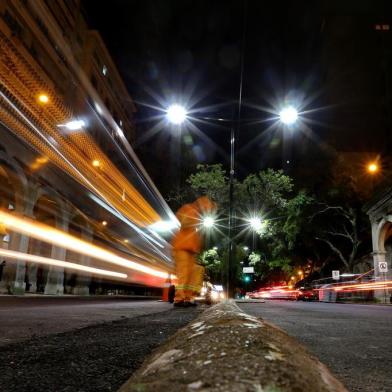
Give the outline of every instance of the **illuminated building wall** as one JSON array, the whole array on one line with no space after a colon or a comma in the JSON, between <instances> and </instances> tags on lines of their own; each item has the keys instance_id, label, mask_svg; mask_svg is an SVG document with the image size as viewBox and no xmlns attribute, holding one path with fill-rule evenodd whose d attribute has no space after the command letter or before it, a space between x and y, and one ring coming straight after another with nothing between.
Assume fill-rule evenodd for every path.
<instances>
[{"instance_id":1,"label":"illuminated building wall","mask_svg":"<svg viewBox=\"0 0 392 392\"><path fill-rule=\"evenodd\" d=\"M1 240L0 255L4 260L0 290L12 293L29 291L50 294L74 293L87 294L92 283L107 277L120 281L160 286L167 274L173 269L168 242L150 230L150 226L159 221L175 221L174 216L164 201L135 155L130 144L134 135L132 119L135 107L98 33L88 29L80 11L79 1L9 0L0 3L0 211L0 234ZM75 246L57 241L65 233L70 233ZM12 225L10 216L28 220ZM91 243L97 247L90 252L83 251ZM36 225L35 229L27 230L28 225ZM45 230L39 231L39 225L44 225Z\"/></svg>"}]
</instances>

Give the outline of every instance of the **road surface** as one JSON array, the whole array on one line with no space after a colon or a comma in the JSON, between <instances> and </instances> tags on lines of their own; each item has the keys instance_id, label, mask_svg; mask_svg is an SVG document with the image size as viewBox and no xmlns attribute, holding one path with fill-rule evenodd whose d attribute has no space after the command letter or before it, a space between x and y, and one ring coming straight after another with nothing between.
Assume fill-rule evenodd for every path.
<instances>
[{"instance_id":1,"label":"road surface","mask_svg":"<svg viewBox=\"0 0 392 392\"><path fill-rule=\"evenodd\" d=\"M338 379L343 382L350 391L383 392L392 392L392 306L337 304L309 302L274 301L267 301L263 304L239 304L242 309L248 313L262 318L280 327L301 342L314 354L334 372Z\"/></svg>"},{"instance_id":2,"label":"road surface","mask_svg":"<svg viewBox=\"0 0 392 392\"><path fill-rule=\"evenodd\" d=\"M131 301L126 299L94 298L85 299L68 297L54 298L41 297L37 298L14 298L0 297L0 336L4 339L0 351L0 392L38 392L45 391L68 392L96 392L117 390L141 364L145 358L156 347L197 316L199 308L173 308L170 304L154 301Z\"/></svg>"},{"instance_id":3,"label":"road surface","mask_svg":"<svg viewBox=\"0 0 392 392\"><path fill-rule=\"evenodd\" d=\"M154 300L130 300L125 298L105 297L100 298L94 297L85 298L81 297L47 297L43 296L31 297L20 297L0 296L0 346L25 339L69 331L100 323L160 312L171 309L172 305Z\"/></svg>"}]
</instances>

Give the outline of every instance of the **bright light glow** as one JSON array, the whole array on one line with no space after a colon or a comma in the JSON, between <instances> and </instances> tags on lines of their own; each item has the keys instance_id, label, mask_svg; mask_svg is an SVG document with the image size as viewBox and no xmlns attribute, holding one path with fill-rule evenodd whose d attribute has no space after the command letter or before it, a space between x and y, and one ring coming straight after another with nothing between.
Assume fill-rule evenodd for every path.
<instances>
[{"instance_id":1,"label":"bright light glow","mask_svg":"<svg viewBox=\"0 0 392 392\"><path fill-rule=\"evenodd\" d=\"M369 163L367 167L368 172L372 174L376 173L377 171L378 173L379 167L376 163L372 162L374 163Z\"/></svg>"},{"instance_id":2,"label":"bright light glow","mask_svg":"<svg viewBox=\"0 0 392 392\"><path fill-rule=\"evenodd\" d=\"M215 245L212 249L216 251L218 250L218 247L216 246Z\"/></svg>"},{"instance_id":3,"label":"bright light glow","mask_svg":"<svg viewBox=\"0 0 392 392\"><path fill-rule=\"evenodd\" d=\"M43 104L45 104L49 102L49 98L48 95L44 94L40 94L38 97L38 101Z\"/></svg>"},{"instance_id":4,"label":"bright light glow","mask_svg":"<svg viewBox=\"0 0 392 392\"><path fill-rule=\"evenodd\" d=\"M168 120L172 123L178 125L184 122L187 116L187 113L184 107L180 105L176 104L175 104L168 107L166 115Z\"/></svg>"},{"instance_id":5,"label":"bright light glow","mask_svg":"<svg viewBox=\"0 0 392 392\"><path fill-rule=\"evenodd\" d=\"M64 127L70 130L78 130L84 127L85 126L85 122L82 120L74 120L64 124L60 124L59 127Z\"/></svg>"},{"instance_id":6,"label":"bright light glow","mask_svg":"<svg viewBox=\"0 0 392 392\"><path fill-rule=\"evenodd\" d=\"M249 223L252 229L257 232L258 231L260 231L263 227L263 223L261 218L257 217L252 217L254 218L249 219Z\"/></svg>"},{"instance_id":7,"label":"bright light glow","mask_svg":"<svg viewBox=\"0 0 392 392\"><path fill-rule=\"evenodd\" d=\"M204 216L202 223L203 221L203 226L206 228L211 228L213 227L215 223L215 219L214 218L210 216L206 216L205 218Z\"/></svg>"},{"instance_id":8,"label":"bright light glow","mask_svg":"<svg viewBox=\"0 0 392 392\"><path fill-rule=\"evenodd\" d=\"M158 221L153 224L149 226L149 229L156 232L161 233L169 232L173 230L178 228L178 224L174 221L164 221L160 220L162 221Z\"/></svg>"},{"instance_id":9,"label":"bright light glow","mask_svg":"<svg viewBox=\"0 0 392 392\"><path fill-rule=\"evenodd\" d=\"M124 243L129 243L129 240L128 239L124 239Z\"/></svg>"},{"instance_id":10,"label":"bright light glow","mask_svg":"<svg viewBox=\"0 0 392 392\"><path fill-rule=\"evenodd\" d=\"M4 249L0 248L0 255L9 258L16 259L20 259L40 264L44 264L58 267L76 270L86 272L92 273L97 275L101 275L115 277L124 279L128 277L126 274L113 271L105 270L64 261L25 253Z\"/></svg>"},{"instance_id":11,"label":"bright light glow","mask_svg":"<svg viewBox=\"0 0 392 392\"><path fill-rule=\"evenodd\" d=\"M99 104L95 103L95 107L98 113L101 114L103 113L102 109Z\"/></svg>"},{"instance_id":12,"label":"bright light glow","mask_svg":"<svg viewBox=\"0 0 392 392\"><path fill-rule=\"evenodd\" d=\"M244 251L248 251L249 249L249 247L245 246L243 248Z\"/></svg>"},{"instance_id":13,"label":"bright light glow","mask_svg":"<svg viewBox=\"0 0 392 392\"><path fill-rule=\"evenodd\" d=\"M102 221L102 225L105 226L107 226L107 221L103 220L105 221Z\"/></svg>"},{"instance_id":14,"label":"bright light glow","mask_svg":"<svg viewBox=\"0 0 392 392\"><path fill-rule=\"evenodd\" d=\"M92 164L94 167L99 167L100 165L100 161L98 160L94 160L93 159Z\"/></svg>"},{"instance_id":15,"label":"bright light glow","mask_svg":"<svg viewBox=\"0 0 392 392\"><path fill-rule=\"evenodd\" d=\"M121 257L114 253L73 236L65 232L32 220L25 217L18 217L5 211L0 211L0 220L6 227L6 228L61 247L67 249L101 260L108 263L114 264L154 276L165 279L167 278L167 271L157 270L134 261Z\"/></svg>"},{"instance_id":16,"label":"bright light glow","mask_svg":"<svg viewBox=\"0 0 392 392\"><path fill-rule=\"evenodd\" d=\"M296 109L294 107L290 106L281 110L280 114L279 112L280 121L285 124L287 125L291 125L295 123L296 122L298 117L298 113Z\"/></svg>"},{"instance_id":17,"label":"bright light glow","mask_svg":"<svg viewBox=\"0 0 392 392\"><path fill-rule=\"evenodd\" d=\"M298 275L300 276L303 275L303 271L299 270L301 271L298 271Z\"/></svg>"}]
</instances>

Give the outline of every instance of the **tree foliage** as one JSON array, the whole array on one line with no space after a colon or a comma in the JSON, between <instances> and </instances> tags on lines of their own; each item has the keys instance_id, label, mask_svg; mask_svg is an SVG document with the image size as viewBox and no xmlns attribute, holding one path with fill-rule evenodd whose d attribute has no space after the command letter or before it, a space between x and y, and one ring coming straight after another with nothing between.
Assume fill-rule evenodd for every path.
<instances>
[{"instance_id":1,"label":"tree foliage","mask_svg":"<svg viewBox=\"0 0 392 392\"><path fill-rule=\"evenodd\" d=\"M291 253L301 231L301 227L305 222L305 212L312 199L303 191L295 192L293 179L279 170L269 169L248 175L242 182L237 180L234 185L234 208L240 225L248 225L249 216L258 216L263 219L263 227L255 233L257 245L264 256L257 261L256 253L248 262L254 263L257 274L261 278L267 276L271 271L278 270L286 274L290 273L292 261ZM188 178L187 182L195 197L205 195L217 202L219 209L218 213L222 222L226 222L228 214L228 208L229 180L226 172L221 164L197 165L197 171ZM223 276L228 257L226 253L219 255L217 251L208 250L200 255L200 260L206 267L208 273L215 279L219 277L219 272ZM242 246L238 246L236 252L237 279L241 279L241 270L239 262L246 259L241 250ZM222 244L227 243L226 233L223 228L216 236L215 241ZM245 229L240 241L244 241L252 235L250 228ZM186 190L183 194L187 194Z\"/></svg>"}]
</instances>

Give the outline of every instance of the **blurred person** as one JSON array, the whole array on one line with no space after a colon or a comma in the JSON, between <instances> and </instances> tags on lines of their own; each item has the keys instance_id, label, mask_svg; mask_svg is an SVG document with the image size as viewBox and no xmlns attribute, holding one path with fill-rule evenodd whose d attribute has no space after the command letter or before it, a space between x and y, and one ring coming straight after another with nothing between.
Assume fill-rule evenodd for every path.
<instances>
[{"instance_id":1,"label":"blurred person","mask_svg":"<svg viewBox=\"0 0 392 392\"><path fill-rule=\"evenodd\" d=\"M203 215L213 213L216 209L216 204L207 197L205 196L199 198L194 202L183 206L178 210L176 215L181 225L180 229L175 235L172 240L173 256L176 266L176 273L178 281L175 292L174 305L179 307L196 306L195 298L200 292L203 283L204 273L204 267L197 263L197 254L201 251L202 245L202 235L200 231L200 225Z\"/></svg>"}]
</instances>

